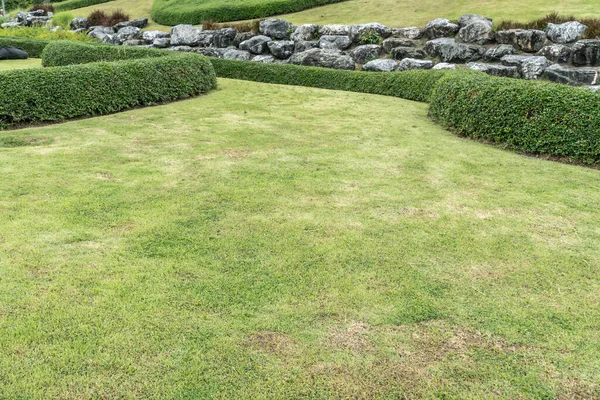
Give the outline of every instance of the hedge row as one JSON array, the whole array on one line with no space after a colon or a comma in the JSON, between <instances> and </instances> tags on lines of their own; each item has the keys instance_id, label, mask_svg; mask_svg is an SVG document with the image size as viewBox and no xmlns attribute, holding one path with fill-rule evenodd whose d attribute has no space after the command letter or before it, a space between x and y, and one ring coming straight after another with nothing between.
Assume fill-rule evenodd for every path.
<instances>
[{"instance_id":1,"label":"hedge row","mask_svg":"<svg viewBox=\"0 0 600 400\"><path fill-rule=\"evenodd\" d=\"M210 20L217 22L225 22L260 18L301 11L307 9L343 1L345 0L240 0L233 1L228 0L154 0L152 11L152 20L164 25L191 24L200 24L205 21Z\"/></svg>"},{"instance_id":2,"label":"hedge row","mask_svg":"<svg viewBox=\"0 0 600 400\"><path fill-rule=\"evenodd\" d=\"M18 70L0 73L0 98L11 100L0 102L0 129L28 123L58 121L76 117L89 116L112 113L142 105L148 105L185 98L207 92L216 87L216 79L212 65L207 58L192 54L173 54L167 57L151 59L121 61L112 63L94 63L61 67Z\"/></svg>"},{"instance_id":3,"label":"hedge row","mask_svg":"<svg viewBox=\"0 0 600 400\"><path fill-rule=\"evenodd\" d=\"M270 83L305 86L391 96L431 103L430 114L446 126L465 136L503 144L512 149L530 153L570 158L574 161L586 163L600 163L600 95L583 89L543 82L536 82L494 77L472 71L407 71L399 73L372 73L347 71L279 64L273 64L217 59L210 59L218 77ZM79 43L57 43L49 45L43 56L45 65L60 65L98 60L111 60L169 55L168 51L147 49L124 49L112 46L95 46Z\"/></svg>"},{"instance_id":4,"label":"hedge row","mask_svg":"<svg viewBox=\"0 0 600 400\"><path fill-rule=\"evenodd\" d=\"M29 57L36 58L40 58L44 48L50 43L44 40L24 38L12 37L0 36L0 47L13 47L21 49L28 53Z\"/></svg>"},{"instance_id":5,"label":"hedge row","mask_svg":"<svg viewBox=\"0 0 600 400\"><path fill-rule=\"evenodd\" d=\"M543 82L535 82L504 78L491 77L480 73L470 73L449 76L440 80L433 90L430 101L430 114L444 125L467 137L503 144L510 149L536 154L555 156L589 164L600 163L600 95L584 89Z\"/></svg>"},{"instance_id":6,"label":"hedge row","mask_svg":"<svg viewBox=\"0 0 600 400\"><path fill-rule=\"evenodd\" d=\"M112 0L65 0L67 1L62 1L58 3L54 2L53 4L55 8L56 12L62 12L94 5L104 3L111 1Z\"/></svg>"}]
</instances>

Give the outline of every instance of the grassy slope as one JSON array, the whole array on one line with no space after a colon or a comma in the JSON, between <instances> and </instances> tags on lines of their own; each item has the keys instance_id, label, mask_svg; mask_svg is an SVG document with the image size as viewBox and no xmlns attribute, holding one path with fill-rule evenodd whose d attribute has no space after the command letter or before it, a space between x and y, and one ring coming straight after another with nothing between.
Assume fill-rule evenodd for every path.
<instances>
[{"instance_id":1,"label":"grassy slope","mask_svg":"<svg viewBox=\"0 0 600 400\"><path fill-rule=\"evenodd\" d=\"M197 99L88 120L2 133L2 143L32 143L36 146L0 149L0 346L0 397L50 398L299 398L384 398L470 395L474 398L595 398L600 378L600 326L599 171L526 158L454 136L429 122L426 105L386 97L223 80L219 91Z\"/></svg>"},{"instance_id":2,"label":"grassy slope","mask_svg":"<svg viewBox=\"0 0 600 400\"><path fill-rule=\"evenodd\" d=\"M28 68L39 67L41 66L41 59L29 59L27 60L0 60L0 71Z\"/></svg>"},{"instance_id":3,"label":"grassy slope","mask_svg":"<svg viewBox=\"0 0 600 400\"><path fill-rule=\"evenodd\" d=\"M465 13L479 13L493 18L497 21L509 19L524 21L535 19L555 11L565 14L574 14L581 17L596 17L598 13L597 0L534 0L526 2L518 0L450 0L441 2L437 0L411 0L407 1L387 0L350 0L345 2L326 6L282 16L295 24L312 23L359 23L376 21L396 27L411 26L411 25L424 26L426 22L439 17L456 18ZM71 11L74 15L88 15L91 10L98 9L112 10L120 7L130 13L132 17L149 17L152 4L152 0L116 0L111 2ZM155 24L156 29L168 29Z\"/></svg>"}]
</instances>

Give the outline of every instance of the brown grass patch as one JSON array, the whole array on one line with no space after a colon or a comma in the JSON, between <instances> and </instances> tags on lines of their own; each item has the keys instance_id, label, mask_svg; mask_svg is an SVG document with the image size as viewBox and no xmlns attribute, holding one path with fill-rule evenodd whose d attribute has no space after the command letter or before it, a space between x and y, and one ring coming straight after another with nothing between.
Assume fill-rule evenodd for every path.
<instances>
[{"instance_id":1,"label":"brown grass patch","mask_svg":"<svg viewBox=\"0 0 600 400\"><path fill-rule=\"evenodd\" d=\"M328 344L333 347L347 349L354 351L362 351L370 348L371 344L368 337L370 326L363 322L351 322L347 328L336 327L331 329L328 338Z\"/></svg>"},{"instance_id":2,"label":"brown grass patch","mask_svg":"<svg viewBox=\"0 0 600 400\"><path fill-rule=\"evenodd\" d=\"M265 352L277 355L290 355L297 346L296 341L287 335L275 332L267 331L259 332L252 335L248 339L248 343L253 347Z\"/></svg>"}]
</instances>

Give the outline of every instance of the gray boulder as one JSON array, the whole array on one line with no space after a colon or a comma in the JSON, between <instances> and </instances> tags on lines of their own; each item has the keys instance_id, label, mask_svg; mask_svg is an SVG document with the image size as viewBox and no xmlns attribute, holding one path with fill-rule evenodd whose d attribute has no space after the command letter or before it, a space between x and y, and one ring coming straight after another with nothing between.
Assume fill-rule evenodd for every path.
<instances>
[{"instance_id":1,"label":"gray boulder","mask_svg":"<svg viewBox=\"0 0 600 400\"><path fill-rule=\"evenodd\" d=\"M429 60L422 60L416 59L406 58L399 62L396 71L415 70L425 70L433 68L433 62Z\"/></svg>"},{"instance_id":2,"label":"gray boulder","mask_svg":"<svg viewBox=\"0 0 600 400\"><path fill-rule=\"evenodd\" d=\"M168 50L172 51L185 52L194 52L194 48L193 48L189 46L182 45L180 46L173 46L168 48Z\"/></svg>"},{"instance_id":3,"label":"gray boulder","mask_svg":"<svg viewBox=\"0 0 600 400\"><path fill-rule=\"evenodd\" d=\"M580 39L587 29L587 27L579 22L575 21L572 21L561 24L557 24L549 23L546 30L546 34L548 38L553 42L562 44L574 42Z\"/></svg>"},{"instance_id":4,"label":"gray boulder","mask_svg":"<svg viewBox=\"0 0 600 400\"><path fill-rule=\"evenodd\" d=\"M348 48L353 44L349 36L326 35L320 36L319 44L319 48L327 50L336 50L340 51L344 50Z\"/></svg>"},{"instance_id":5,"label":"gray boulder","mask_svg":"<svg viewBox=\"0 0 600 400\"><path fill-rule=\"evenodd\" d=\"M519 78L520 76L517 67L513 66L507 66L495 64L477 63L472 62L467 64L467 69L483 72L490 75L495 76L515 78Z\"/></svg>"},{"instance_id":6,"label":"gray boulder","mask_svg":"<svg viewBox=\"0 0 600 400\"><path fill-rule=\"evenodd\" d=\"M536 30L510 29L512 30L497 31L495 35L496 41L500 44L510 44L522 51L532 53L539 51L547 43L546 34L544 31Z\"/></svg>"},{"instance_id":7,"label":"gray boulder","mask_svg":"<svg viewBox=\"0 0 600 400\"><path fill-rule=\"evenodd\" d=\"M109 35L100 30L93 30L88 33L88 35L89 37L102 41Z\"/></svg>"},{"instance_id":8,"label":"gray boulder","mask_svg":"<svg viewBox=\"0 0 600 400\"><path fill-rule=\"evenodd\" d=\"M196 53L204 55L209 57L222 58L227 51L229 51L230 50L225 48L209 47L202 47L194 50Z\"/></svg>"},{"instance_id":9,"label":"gray boulder","mask_svg":"<svg viewBox=\"0 0 600 400\"><path fill-rule=\"evenodd\" d=\"M200 34L203 30L200 28L195 28L191 25L185 24L173 26L171 32L171 44L174 46L198 46L200 41Z\"/></svg>"},{"instance_id":10,"label":"gray boulder","mask_svg":"<svg viewBox=\"0 0 600 400\"><path fill-rule=\"evenodd\" d=\"M164 38L157 38L152 42L152 46L156 48L166 48L170 46L171 45L171 41L170 38L162 37Z\"/></svg>"},{"instance_id":11,"label":"gray boulder","mask_svg":"<svg viewBox=\"0 0 600 400\"><path fill-rule=\"evenodd\" d=\"M338 36L349 36L350 32L350 26L347 25L333 24L326 25L320 26L318 32L319 36L329 35Z\"/></svg>"},{"instance_id":12,"label":"gray boulder","mask_svg":"<svg viewBox=\"0 0 600 400\"><path fill-rule=\"evenodd\" d=\"M213 40L215 32L216 31L204 30L198 33L198 46L203 47L208 47L212 45Z\"/></svg>"},{"instance_id":13,"label":"gray boulder","mask_svg":"<svg viewBox=\"0 0 600 400\"><path fill-rule=\"evenodd\" d=\"M155 39L162 38L169 38L169 33L161 31L155 30L151 31L146 31L142 33L142 39L149 43L153 43Z\"/></svg>"},{"instance_id":14,"label":"gray boulder","mask_svg":"<svg viewBox=\"0 0 600 400\"><path fill-rule=\"evenodd\" d=\"M397 38L410 39L412 40L421 38L423 34L420 28L416 27L407 27L405 28L391 28L390 33L391 37Z\"/></svg>"},{"instance_id":15,"label":"gray boulder","mask_svg":"<svg viewBox=\"0 0 600 400\"><path fill-rule=\"evenodd\" d=\"M27 59L28 57L28 53L21 49L19 49L12 47L0 47L0 60L20 60Z\"/></svg>"},{"instance_id":16,"label":"gray boulder","mask_svg":"<svg viewBox=\"0 0 600 400\"><path fill-rule=\"evenodd\" d=\"M517 54L517 50L511 45L504 44L502 45L495 46L486 50L484 54L483 59L488 62L499 62L504 56L509 55Z\"/></svg>"},{"instance_id":17,"label":"gray boulder","mask_svg":"<svg viewBox=\"0 0 600 400\"><path fill-rule=\"evenodd\" d=\"M128 26L136 27L142 29L146 27L148 23L148 19L146 18L140 18L135 20L129 21L121 22L115 25L114 27L117 31L125 27L130 27Z\"/></svg>"},{"instance_id":18,"label":"gray boulder","mask_svg":"<svg viewBox=\"0 0 600 400\"><path fill-rule=\"evenodd\" d=\"M426 53L423 50L412 47L407 47L399 46L401 47L396 47L391 51L392 57L396 60L401 60L407 58L419 59L423 59L426 57Z\"/></svg>"},{"instance_id":19,"label":"gray boulder","mask_svg":"<svg viewBox=\"0 0 600 400\"><path fill-rule=\"evenodd\" d=\"M88 19L79 17L74 19L70 22L70 26L72 30L83 29L87 29L89 26Z\"/></svg>"},{"instance_id":20,"label":"gray boulder","mask_svg":"<svg viewBox=\"0 0 600 400\"><path fill-rule=\"evenodd\" d=\"M581 40L575 43L573 47L572 61L573 65L578 66L600 66L600 40L592 39L588 39L584 40Z\"/></svg>"},{"instance_id":21,"label":"gray boulder","mask_svg":"<svg viewBox=\"0 0 600 400\"><path fill-rule=\"evenodd\" d=\"M390 72L396 70L398 66L398 62L394 60L388 59L377 59L368 62L362 66L362 71L375 72Z\"/></svg>"},{"instance_id":22,"label":"gray boulder","mask_svg":"<svg viewBox=\"0 0 600 400\"><path fill-rule=\"evenodd\" d=\"M354 48L349 54L354 61L359 64L364 64L372 60L379 58L382 53L382 47L378 45L372 44L368 44L366 45L361 45Z\"/></svg>"},{"instance_id":23,"label":"gray boulder","mask_svg":"<svg viewBox=\"0 0 600 400\"><path fill-rule=\"evenodd\" d=\"M474 14L466 14L459 17L458 21L458 25L462 28L463 28L475 22L479 21L483 21L489 23L491 26L492 22L492 19L480 15Z\"/></svg>"},{"instance_id":24,"label":"gray boulder","mask_svg":"<svg viewBox=\"0 0 600 400\"><path fill-rule=\"evenodd\" d=\"M275 58L273 56L269 55L261 55L253 58L252 61L262 63L273 63L275 62Z\"/></svg>"},{"instance_id":25,"label":"gray boulder","mask_svg":"<svg viewBox=\"0 0 600 400\"><path fill-rule=\"evenodd\" d=\"M507 55L501 59L503 65L517 67L520 74L524 79L533 80L538 80L548 66L548 61L545 57L539 56L529 56Z\"/></svg>"},{"instance_id":26,"label":"gray boulder","mask_svg":"<svg viewBox=\"0 0 600 400\"><path fill-rule=\"evenodd\" d=\"M3 28L14 28L18 27L22 25L22 22L14 21L9 21L11 22L6 22L1 24L0 27Z\"/></svg>"},{"instance_id":27,"label":"gray boulder","mask_svg":"<svg viewBox=\"0 0 600 400\"><path fill-rule=\"evenodd\" d=\"M255 33L251 32L239 32L241 33L237 33L232 43L233 47L239 47L240 44L245 41L255 36L257 36Z\"/></svg>"},{"instance_id":28,"label":"gray boulder","mask_svg":"<svg viewBox=\"0 0 600 400\"><path fill-rule=\"evenodd\" d=\"M432 69L437 70L456 70L457 67L456 64L448 63L439 63L435 65L434 65Z\"/></svg>"},{"instance_id":29,"label":"gray boulder","mask_svg":"<svg viewBox=\"0 0 600 400\"><path fill-rule=\"evenodd\" d=\"M468 43L474 43L483 44L488 42L492 40L494 36L492 32L492 22L486 19L482 18L474 21L467 25L461 28L458 33L458 38L462 41Z\"/></svg>"},{"instance_id":30,"label":"gray boulder","mask_svg":"<svg viewBox=\"0 0 600 400\"><path fill-rule=\"evenodd\" d=\"M556 64L547 68L544 73L544 77L551 81L559 83L568 84L577 86L590 85L596 85L600 83L599 70L588 68L570 68Z\"/></svg>"},{"instance_id":31,"label":"gray boulder","mask_svg":"<svg viewBox=\"0 0 600 400\"><path fill-rule=\"evenodd\" d=\"M460 29L459 25L452 23L449 19L439 18L429 22L425 27L423 34L426 38L431 39L454 36Z\"/></svg>"},{"instance_id":32,"label":"gray boulder","mask_svg":"<svg viewBox=\"0 0 600 400\"><path fill-rule=\"evenodd\" d=\"M318 34L319 26L315 24L307 24L297 27L291 35L291 39L294 41L310 41L318 39Z\"/></svg>"},{"instance_id":33,"label":"gray boulder","mask_svg":"<svg viewBox=\"0 0 600 400\"><path fill-rule=\"evenodd\" d=\"M230 28L225 28L215 31L213 37L213 46L220 48L225 48L231 46L236 37L237 33L236 29Z\"/></svg>"},{"instance_id":34,"label":"gray boulder","mask_svg":"<svg viewBox=\"0 0 600 400\"><path fill-rule=\"evenodd\" d=\"M317 48L319 47L319 42L317 41L296 41L295 44L294 52L298 53L303 52L310 49Z\"/></svg>"},{"instance_id":35,"label":"gray boulder","mask_svg":"<svg viewBox=\"0 0 600 400\"><path fill-rule=\"evenodd\" d=\"M287 21L281 19L275 18L272 18L261 21L259 25L259 32L263 35L279 40L288 39L293 29L293 24Z\"/></svg>"},{"instance_id":36,"label":"gray boulder","mask_svg":"<svg viewBox=\"0 0 600 400\"><path fill-rule=\"evenodd\" d=\"M239 44L239 49L242 50L249 51L251 54L260 55L268 52L269 48L268 44L273 40L269 36L259 35L251 38Z\"/></svg>"},{"instance_id":37,"label":"gray boulder","mask_svg":"<svg viewBox=\"0 0 600 400\"><path fill-rule=\"evenodd\" d=\"M391 52L393 48L400 47L414 47L414 43L412 40L408 39L393 37L392 37L385 39L382 43L383 48L386 53L390 53Z\"/></svg>"},{"instance_id":38,"label":"gray boulder","mask_svg":"<svg viewBox=\"0 0 600 400\"><path fill-rule=\"evenodd\" d=\"M112 34L116 33L115 29L113 27L101 26L94 26L89 28L90 33L95 31L97 32L101 32L107 34Z\"/></svg>"},{"instance_id":39,"label":"gray boulder","mask_svg":"<svg viewBox=\"0 0 600 400\"><path fill-rule=\"evenodd\" d=\"M223 58L226 59L243 61L247 61L251 59L252 55L247 51L240 50L236 49L229 49L223 54Z\"/></svg>"},{"instance_id":40,"label":"gray boulder","mask_svg":"<svg viewBox=\"0 0 600 400\"><path fill-rule=\"evenodd\" d=\"M141 39L142 35L142 33L141 29L136 27L130 26L120 29L116 34L116 39L122 42L129 41L127 40Z\"/></svg>"},{"instance_id":41,"label":"gray boulder","mask_svg":"<svg viewBox=\"0 0 600 400\"><path fill-rule=\"evenodd\" d=\"M111 34L113 35L107 34L105 34L105 36L99 38L101 42L102 43L114 45L120 45L121 43L121 41L117 39L116 34Z\"/></svg>"},{"instance_id":42,"label":"gray boulder","mask_svg":"<svg viewBox=\"0 0 600 400\"><path fill-rule=\"evenodd\" d=\"M311 49L304 52L295 54L290 58L290 62L297 65L312 66L338 69L349 70L355 70L355 63L353 59L347 55L343 55L336 51L320 49Z\"/></svg>"},{"instance_id":43,"label":"gray boulder","mask_svg":"<svg viewBox=\"0 0 600 400\"><path fill-rule=\"evenodd\" d=\"M349 35L351 40L355 43L360 43L362 40L364 35L369 34L374 34L378 36L383 39L389 37L391 34L391 30L386 26L379 23L375 22L365 24L353 25L350 27L350 31Z\"/></svg>"},{"instance_id":44,"label":"gray boulder","mask_svg":"<svg viewBox=\"0 0 600 400\"><path fill-rule=\"evenodd\" d=\"M425 46L425 51L433 57L439 57L442 62L457 63L464 63L470 61L476 61L482 58L482 57L485 52L485 48L481 46L462 43L457 43L454 39L444 38L438 38L427 42Z\"/></svg>"},{"instance_id":45,"label":"gray boulder","mask_svg":"<svg viewBox=\"0 0 600 400\"><path fill-rule=\"evenodd\" d=\"M568 63L571 57L572 48L566 45L562 44L553 44L548 46L543 47L536 55L546 57L550 61L556 63Z\"/></svg>"},{"instance_id":46,"label":"gray boulder","mask_svg":"<svg viewBox=\"0 0 600 400\"><path fill-rule=\"evenodd\" d=\"M285 40L283 41L272 41L267 43L269 49L275 58L282 59L287 59L294 53L295 43L292 41Z\"/></svg>"}]
</instances>

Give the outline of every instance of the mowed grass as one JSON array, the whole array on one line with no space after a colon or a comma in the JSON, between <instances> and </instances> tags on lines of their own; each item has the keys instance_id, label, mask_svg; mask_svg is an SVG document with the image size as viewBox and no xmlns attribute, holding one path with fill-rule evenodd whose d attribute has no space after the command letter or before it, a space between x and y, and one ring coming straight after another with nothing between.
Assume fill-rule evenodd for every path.
<instances>
[{"instance_id":1,"label":"mowed grass","mask_svg":"<svg viewBox=\"0 0 600 400\"><path fill-rule=\"evenodd\" d=\"M26 60L0 60L0 71L29 68L36 68L41 66L41 59L28 59Z\"/></svg>"},{"instance_id":2,"label":"mowed grass","mask_svg":"<svg viewBox=\"0 0 600 400\"><path fill-rule=\"evenodd\" d=\"M403 398L594 399L600 397L600 225L600 171L529 158L453 136L427 119L427 105L386 97L220 79L220 90L196 99L63 124L0 133L0 288L0 398L312 398Z\"/></svg>"}]
</instances>

